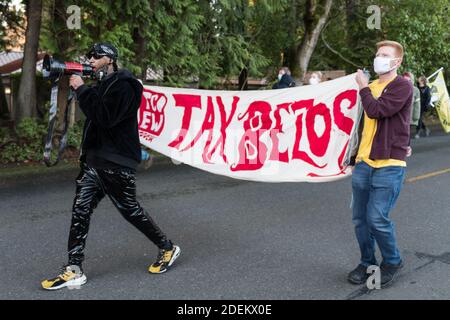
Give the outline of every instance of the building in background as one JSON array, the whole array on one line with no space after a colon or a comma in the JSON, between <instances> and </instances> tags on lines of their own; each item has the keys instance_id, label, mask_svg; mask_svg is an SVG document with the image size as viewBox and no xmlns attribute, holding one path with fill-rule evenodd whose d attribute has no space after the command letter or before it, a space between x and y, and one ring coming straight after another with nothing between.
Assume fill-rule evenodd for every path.
<instances>
[{"instance_id":1,"label":"building in background","mask_svg":"<svg viewBox=\"0 0 450 320\"><path fill-rule=\"evenodd\" d=\"M10 114L13 114L14 102L14 92L19 88L15 88L12 79L11 75L22 72L21 71L23 59L23 51L11 51L9 52L0 52L0 74L1 80L5 89L5 93L8 107ZM37 72L42 72L42 68L43 58L46 53L40 53L39 52L36 67Z\"/></svg>"}]
</instances>

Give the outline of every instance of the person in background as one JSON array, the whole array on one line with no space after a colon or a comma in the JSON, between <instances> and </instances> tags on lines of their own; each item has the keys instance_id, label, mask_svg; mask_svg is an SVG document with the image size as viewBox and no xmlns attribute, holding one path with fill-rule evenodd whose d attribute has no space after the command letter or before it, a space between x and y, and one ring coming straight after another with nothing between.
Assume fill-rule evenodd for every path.
<instances>
[{"instance_id":1,"label":"person in background","mask_svg":"<svg viewBox=\"0 0 450 320\"><path fill-rule=\"evenodd\" d=\"M419 138L420 136L420 132L424 131L426 136L429 136L431 132L429 128L426 127L423 121L423 117L424 113L428 111L430 105L431 99L431 91L427 84L428 82L426 77L422 75L419 79L419 85L420 97L421 109L419 122L415 138Z\"/></svg>"},{"instance_id":2,"label":"person in background","mask_svg":"<svg viewBox=\"0 0 450 320\"><path fill-rule=\"evenodd\" d=\"M322 73L319 71L317 71L312 73L309 79L309 84L311 85L315 85L320 83L322 78Z\"/></svg>"},{"instance_id":3,"label":"person in background","mask_svg":"<svg viewBox=\"0 0 450 320\"><path fill-rule=\"evenodd\" d=\"M141 161L142 167L146 170L150 168L152 166L154 157L153 156L147 149L141 146Z\"/></svg>"},{"instance_id":4,"label":"person in background","mask_svg":"<svg viewBox=\"0 0 450 320\"><path fill-rule=\"evenodd\" d=\"M404 72L403 77L411 82L413 86L413 98L411 112L410 135L410 140L414 132L417 132L417 129L419 122L421 111L420 96L420 92L418 88L414 85L415 81L414 80L414 75L410 72ZM412 153L411 145L409 147L407 156L410 156Z\"/></svg>"},{"instance_id":5,"label":"person in background","mask_svg":"<svg viewBox=\"0 0 450 320\"><path fill-rule=\"evenodd\" d=\"M296 83L295 82L291 76L291 72L288 67L283 67L279 70L278 77L278 82L273 85L272 89L282 89L286 88L295 87Z\"/></svg>"}]
</instances>

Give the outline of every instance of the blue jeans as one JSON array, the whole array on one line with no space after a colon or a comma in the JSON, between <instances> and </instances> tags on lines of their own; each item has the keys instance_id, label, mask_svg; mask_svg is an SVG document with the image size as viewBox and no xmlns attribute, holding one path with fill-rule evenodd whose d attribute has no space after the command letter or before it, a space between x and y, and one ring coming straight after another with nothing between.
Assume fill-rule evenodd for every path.
<instances>
[{"instance_id":1,"label":"blue jeans","mask_svg":"<svg viewBox=\"0 0 450 320\"><path fill-rule=\"evenodd\" d=\"M389 218L389 213L394 206L403 184L405 175L405 168L398 166L391 166L377 169L371 167L364 162L360 162L355 167L352 175L353 207L353 223L355 227L356 236L361 252L361 264L365 266L378 264L375 257L375 240L380 250L384 264L396 265L400 263L401 259L399 251L397 247L394 226L393 222Z\"/></svg>"}]
</instances>

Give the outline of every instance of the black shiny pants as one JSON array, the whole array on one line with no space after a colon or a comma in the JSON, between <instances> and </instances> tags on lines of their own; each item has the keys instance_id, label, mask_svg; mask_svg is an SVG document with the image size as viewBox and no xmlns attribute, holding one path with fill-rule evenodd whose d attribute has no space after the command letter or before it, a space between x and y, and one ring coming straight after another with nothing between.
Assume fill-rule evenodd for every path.
<instances>
[{"instance_id":1,"label":"black shiny pants","mask_svg":"<svg viewBox=\"0 0 450 320\"><path fill-rule=\"evenodd\" d=\"M84 252L85 244L89 228L90 220L93 211L104 196L107 195L124 218L139 230L156 245L161 249L168 249L173 245L167 239L165 235L148 214L140 205L136 199L136 194L135 175L133 170L124 168L116 169L95 169L90 167L86 164L82 163L80 172L76 180L76 193L73 204L71 224L68 245L69 264L74 265L81 265L84 259Z\"/></svg>"}]
</instances>

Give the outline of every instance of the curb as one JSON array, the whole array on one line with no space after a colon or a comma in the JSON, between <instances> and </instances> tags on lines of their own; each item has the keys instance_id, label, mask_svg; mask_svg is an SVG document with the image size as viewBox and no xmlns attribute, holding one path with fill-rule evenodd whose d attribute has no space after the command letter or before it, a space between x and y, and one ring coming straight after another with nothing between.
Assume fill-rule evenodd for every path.
<instances>
[{"instance_id":1,"label":"curb","mask_svg":"<svg viewBox=\"0 0 450 320\"><path fill-rule=\"evenodd\" d=\"M78 160L70 160L61 164L57 164L55 167L47 168L44 163L37 164L33 165L19 165L15 167L8 167L0 168L0 176L1 184L16 180L19 178L29 178L33 177L39 180L39 177L53 175L60 175L66 173L77 171L79 170ZM153 163L151 167L147 169L142 168L139 164L136 172L144 172L150 170L155 167L166 166L171 165L175 165L169 157L159 155L154 157Z\"/></svg>"}]
</instances>

